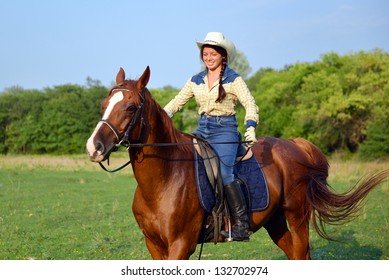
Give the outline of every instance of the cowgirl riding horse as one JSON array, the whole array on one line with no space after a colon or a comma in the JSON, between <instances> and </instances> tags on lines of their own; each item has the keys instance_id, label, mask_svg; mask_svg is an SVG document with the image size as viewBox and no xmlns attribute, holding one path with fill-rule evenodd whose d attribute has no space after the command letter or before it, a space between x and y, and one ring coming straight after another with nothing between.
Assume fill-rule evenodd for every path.
<instances>
[{"instance_id":1,"label":"cowgirl riding horse","mask_svg":"<svg viewBox=\"0 0 389 280\"><path fill-rule=\"evenodd\" d=\"M220 168L224 190L231 214L235 222L230 233L225 231L220 232L223 236L227 237L231 236L234 241L248 241L250 233L249 228L249 222L244 195L241 189L239 181L234 177L233 166L239 149L243 147L237 143L241 140L234 108L238 101L242 104L246 111L245 121L247 130L245 134L245 140L250 142L250 146L256 142L255 131L258 121L258 108L253 97L242 78L227 65L233 61L235 54L235 45L229 40L225 39L223 34L219 32L209 32L203 42L197 42L200 52L200 56L205 65L206 69L189 79L181 91L164 108L170 117L179 110L194 96L198 104L200 117L198 121L198 127L195 132L211 143L225 142L221 144L211 144L221 160Z\"/></svg>"}]
</instances>

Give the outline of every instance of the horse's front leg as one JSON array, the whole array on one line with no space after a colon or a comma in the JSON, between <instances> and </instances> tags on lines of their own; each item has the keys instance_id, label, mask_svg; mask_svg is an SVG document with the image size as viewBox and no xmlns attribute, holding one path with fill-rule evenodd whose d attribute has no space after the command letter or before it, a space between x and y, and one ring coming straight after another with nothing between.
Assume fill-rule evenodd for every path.
<instances>
[{"instance_id":1,"label":"horse's front leg","mask_svg":"<svg viewBox=\"0 0 389 280\"><path fill-rule=\"evenodd\" d=\"M146 237L145 236L146 245L153 260L166 260L168 255L168 251L166 247L161 246L157 244L150 239Z\"/></svg>"},{"instance_id":2,"label":"horse's front leg","mask_svg":"<svg viewBox=\"0 0 389 280\"><path fill-rule=\"evenodd\" d=\"M182 238L175 240L169 247L168 251L168 255L167 259L172 260L188 260L190 256L194 253L196 248L197 243L198 242L191 239L186 238Z\"/></svg>"},{"instance_id":3,"label":"horse's front leg","mask_svg":"<svg viewBox=\"0 0 389 280\"><path fill-rule=\"evenodd\" d=\"M152 240L146 237L145 238L147 247L151 255L152 259L157 260L188 260L190 256L194 253L197 243L193 238L182 238L176 239L170 244L165 246L161 246L161 244L156 243Z\"/></svg>"},{"instance_id":4,"label":"horse's front leg","mask_svg":"<svg viewBox=\"0 0 389 280\"><path fill-rule=\"evenodd\" d=\"M196 207L192 205L190 209L196 209L196 211L191 211L188 209L184 210L183 213L187 213L182 216L176 216L176 218L170 222L173 225L167 233L166 231L166 235L168 242L168 254L167 259L176 260L188 260L193 253L195 252L201 228L204 215L203 211L198 208L199 207L196 203Z\"/></svg>"}]
</instances>

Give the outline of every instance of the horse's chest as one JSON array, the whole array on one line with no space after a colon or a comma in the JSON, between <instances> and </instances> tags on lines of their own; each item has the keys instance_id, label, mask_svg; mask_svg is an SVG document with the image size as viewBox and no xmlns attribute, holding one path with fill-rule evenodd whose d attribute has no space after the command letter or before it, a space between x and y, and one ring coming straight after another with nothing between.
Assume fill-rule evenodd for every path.
<instances>
[{"instance_id":1,"label":"horse's chest","mask_svg":"<svg viewBox=\"0 0 389 280\"><path fill-rule=\"evenodd\" d=\"M159 226L161 219L159 212L159 207L157 201L154 203L149 200L146 200L140 191L136 191L134 198L133 205L132 207L135 218L143 232L153 230Z\"/></svg>"}]
</instances>

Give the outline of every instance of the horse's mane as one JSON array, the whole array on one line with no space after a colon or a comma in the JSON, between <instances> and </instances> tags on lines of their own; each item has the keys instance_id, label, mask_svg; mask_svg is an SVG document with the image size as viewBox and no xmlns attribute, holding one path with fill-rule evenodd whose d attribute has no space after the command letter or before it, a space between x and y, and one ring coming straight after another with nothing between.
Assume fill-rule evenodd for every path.
<instances>
[{"instance_id":1,"label":"horse's mane","mask_svg":"<svg viewBox=\"0 0 389 280\"><path fill-rule=\"evenodd\" d=\"M182 135L182 132L177 129L174 125L172 118L170 118L166 112L151 94L147 89L146 93L150 96L149 97L152 103L153 102L158 114L159 114L164 125L165 129L167 129L169 133L172 137L172 141L180 141L178 137Z\"/></svg>"},{"instance_id":2,"label":"horse's mane","mask_svg":"<svg viewBox=\"0 0 389 280\"><path fill-rule=\"evenodd\" d=\"M174 143L178 143L182 142L183 135L189 136L188 134L184 133L176 128L172 119L160 105L147 89L144 93L148 95L148 99L153 103L158 115L159 115L163 124L164 128L168 133L171 137L171 142ZM193 151L190 145L180 145L173 147L176 149L182 149L188 151ZM185 141L187 142L192 141L192 138Z\"/></svg>"}]
</instances>

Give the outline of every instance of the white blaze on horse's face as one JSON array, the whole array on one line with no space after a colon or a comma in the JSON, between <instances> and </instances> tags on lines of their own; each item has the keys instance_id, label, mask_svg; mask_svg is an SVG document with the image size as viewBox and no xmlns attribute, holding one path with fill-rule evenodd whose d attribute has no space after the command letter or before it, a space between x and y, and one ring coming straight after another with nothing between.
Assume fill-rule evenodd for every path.
<instances>
[{"instance_id":1,"label":"white blaze on horse's face","mask_svg":"<svg viewBox=\"0 0 389 280\"><path fill-rule=\"evenodd\" d=\"M107 108L104 114L102 119L108 119L115 105L122 100L123 100L124 97L122 91L118 91L110 98L108 107Z\"/></svg>"},{"instance_id":2,"label":"white blaze on horse's face","mask_svg":"<svg viewBox=\"0 0 389 280\"><path fill-rule=\"evenodd\" d=\"M91 160L96 161L98 162L103 160L104 156L105 148L102 142L96 139L95 139L97 134L99 130L103 124L103 122L99 122L96 127L94 131L88 140L86 146L87 151L89 156ZM112 112L114 108L119 102L123 100L124 97L122 91L117 91L119 92L114 93L110 99L109 98L109 103L107 109L106 109L102 118L103 120L107 120Z\"/></svg>"}]
</instances>

